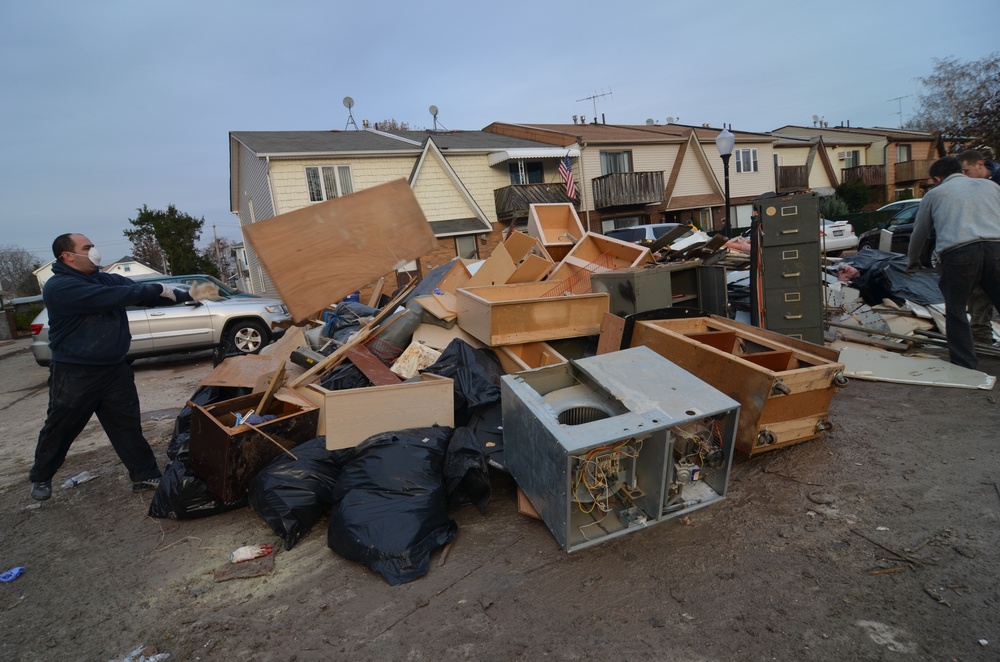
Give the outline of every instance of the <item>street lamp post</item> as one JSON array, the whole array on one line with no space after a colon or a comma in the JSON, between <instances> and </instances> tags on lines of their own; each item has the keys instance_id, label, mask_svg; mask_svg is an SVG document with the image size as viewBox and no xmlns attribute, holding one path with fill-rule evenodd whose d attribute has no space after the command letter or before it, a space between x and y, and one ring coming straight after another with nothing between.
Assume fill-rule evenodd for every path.
<instances>
[{"instance_id":1,"label":"street lamp post","mask_svg":"<svg viewBox=\"0 0 1000 662\"><path fill-rule=\"evenodd\" d=\"M723 162L724 174L725 221L723 228L723 232L727 239L731 237L732 228L730 214L729 161L735 145L735 136L728 129L724 128L716 137L716 145Z\"/></svg>"}]
</instances>

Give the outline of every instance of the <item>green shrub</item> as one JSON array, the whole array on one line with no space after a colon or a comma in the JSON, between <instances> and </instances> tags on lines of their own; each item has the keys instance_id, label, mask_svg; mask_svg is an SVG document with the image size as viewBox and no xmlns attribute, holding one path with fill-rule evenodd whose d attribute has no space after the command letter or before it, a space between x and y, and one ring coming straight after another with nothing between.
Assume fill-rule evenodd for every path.
<instances>
[{"instance_id":1,"label":"green shrub","mask_svg":"<svg viewBox=\"0 0 1000 662\"><path fill-rule=\"evenodd\" d=\"M845 182L836 187L836 195L846 203L850 212L858 212L862 210L871 198L872 190L868 185L857 182Z\"/></svg>"},{"instance_id":2,"label":"green shrub","mask_svg":"<svg viewBox=\"0 0 1000 662\"><path fill-rule=\"evenodd\" d=\"M835 219L849 213L849 208L846 202L838 196L834 195L819 198L819 210L822 217L829 219Z\"/></svg>"},{"instance_id":3,"label":"green shrub","mask_svg":"<svg viewBox=\"0 0 1000 662\"><path fill-rule=\"evenodd\" d=\"M15 325L18 332L26 332L30 331L30 326L35 317L39 314L44 307L42 304L31 306L26 312L18 313L14 313Z\"/></svg>"}]
</instances>

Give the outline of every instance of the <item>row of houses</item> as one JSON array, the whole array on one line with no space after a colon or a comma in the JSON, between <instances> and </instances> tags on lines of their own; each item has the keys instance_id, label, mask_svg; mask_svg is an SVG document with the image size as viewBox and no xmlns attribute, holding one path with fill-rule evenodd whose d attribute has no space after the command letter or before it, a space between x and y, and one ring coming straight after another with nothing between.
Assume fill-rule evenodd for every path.
<instances>
[{"instance_id":1,"label":"row of houses","mask_svg":"<svg viewBox=\"0 0 1000 662\"><path fill-rule=\"evenodd\" d=\"M409 183L439 241L439 250L399 270L400 281L457 257L476 259L489 254L507 228L525 224L530 203L574 203L587 230L597 232L655 222L690 222L704 230L720 230L725 220L724 169L715 141L722 128L676 124L618 125L604 123L518 124L496 122L478 131L391 131L370 127L347 131L230 132L230 203L242 226L401 178ZM786 126L769 133L734 132L736 141L729 168L732 227L749 227L753 200L764 193L810 189L829 196L841 182L860 182L872 187L881 202L922 196L929 163L948 152L949 144L936 134L905 130ZM245 288L252 292L277 294L251 245L246 246ZM568 164L574 187L567 186L559 164Z\"/></svg>"}]
</instances>

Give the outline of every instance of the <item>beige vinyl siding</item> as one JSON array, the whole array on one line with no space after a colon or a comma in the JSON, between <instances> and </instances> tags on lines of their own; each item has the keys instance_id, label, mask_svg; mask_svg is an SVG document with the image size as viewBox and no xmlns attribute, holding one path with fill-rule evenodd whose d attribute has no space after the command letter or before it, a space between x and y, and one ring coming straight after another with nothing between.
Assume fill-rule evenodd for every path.
<instances>
[{"instance_id":1,"label":"beige vinyl siding","mask_svg":"<svg viewBox=\"0 0 1000 662\"><path fill-rule=\"evenodd\" d=\"M448 162L478 205L488 220L492 223L496 222L496 212L494 190L511 185L507 161L491 168L488 164L488 157L484 153L474 155L448 155ZM556 165L552 165L546 160L544 164L543 177L546 182L552 181L551 176L558 180Z\"/></svg>"},{"instance_id":2,"label":"beige vinyl siding","mask_svg":"<svg viewBox=\"0 0 1000 662\"><path fill-rule=\"evenodd\" d=\"M258 157L241 143L237 142L239 152L238 156L240 173L240 189L237 193L237 214L242 227L251 223L269 218L274 215L269 186L267 160ZM250 273L250 293L276 295L277 291L263 267L252 245L243 235Z\"/></svg>"},{"instance_id":3,"label":"beige vinyl siding","mask_svg":"<svg viewBox=\"0 0 1000 662\"><path fill-rule=\"evenodd\" d=\"M716 190L712 183L711 178L714 173L706 172L704 165L694 150L690 149L686 153L680 168L673 191L673 198L686 196L710 194ZM722 182L721 167L720 163L720 171L717 175Z\"/></svg>"},{"instance_id":4,"label":"beige vinyl siding","mask_svg":"<svg viewBox=\"0 0 1000 662\"><path fill-rule=\"evenodd\" d=\"M441 221L476 216L475 212L458 190L454 182L434 153L428 152L413 184L414 193L428 221Z\"/></svg>"},{"instance_id":5,"label":"beige vinyl siding","mask_svg":"<svg viewBox=\"0 0 1000 662\"><path fill-rule=\"evenodd\" d=\"M416 160L414 156L372 158L368 157L353 157L349 159L326 158L271 161L271 186L274 196L277 215L296 210L311 204L305 172L306 166L350 166L353 190L356 192L395 180L408 178Z\"/></svg>"},{"instance_id":6,"label":"beige vinyl siding","mask_svg":"<svg viewBox=\"0 0 1000 662\"><path fill-rule=\"evenodd\" d=\"M735 198L755 196L765 192L774 190L775 176L773 162L773 146L769 143L742 143L737 142L734 150L745 149L757 149L758 172L736 173L735 156L730 161L730 197ZM702 144L709 162L719 181L723 183L724 177L722 161L714 145Z\"/></svg>"}]
</instances>

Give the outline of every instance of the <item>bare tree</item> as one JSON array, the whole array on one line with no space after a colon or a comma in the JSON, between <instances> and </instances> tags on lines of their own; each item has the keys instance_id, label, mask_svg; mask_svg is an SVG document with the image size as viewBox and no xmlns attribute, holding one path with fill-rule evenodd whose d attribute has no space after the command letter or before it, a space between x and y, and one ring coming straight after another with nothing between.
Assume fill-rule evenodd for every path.
<instances>
[{"instance_id":1,"label":"bare tree","mask_svg":"<svg viewBox=\"0 0 1000 662\"><path fill-rule=\"evenodd\" d=\"M983 146L992 148L995 154L1000 145L1000 52L994 52L978 60L964 62L955 58L935 59L934 73L919 79L926 91L919 96L917 112L906 125L910 128L941 132L949 137L963 139L964 146Z\"/></svg>"},{"instance_id":2,"label":"bare tree","mask_svg":"<svg viewBox=\"0 0 1000 662\"><path fill-rule=\"evenodd\" d=\"M225 282L229 282L232 277L236 275L237 269L236 260L232 253L233 249L239 242L233 240L225 237L219 237L200 249L200 253L204 261L216 266L219 271L218 277Z\"/></svg>"},{"instance_id":3,"label":"bare tree","mask_svg":"<svg viewBox=\"0 0 1000 662\"><path fill-rule=\"evenodd\" d=\"M0 289L18 296L29 296L40 293L37 280L32 272L40 266L36 257L24 248L14 245L0 245Z\"/></svg>"},{"instance_id":4,"label":"bare tree","mask_svg":"<svg viewBox=\"0 0 1000 662\"><path fill-rule=\"evenodd\" d=\"M131 240L133 245L132 252L132 257L164 274L166 273L164 261L164 254L157 243L154 237L147 235L141 235Z\"/></svg>"}]
</instances>

